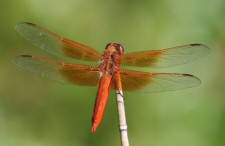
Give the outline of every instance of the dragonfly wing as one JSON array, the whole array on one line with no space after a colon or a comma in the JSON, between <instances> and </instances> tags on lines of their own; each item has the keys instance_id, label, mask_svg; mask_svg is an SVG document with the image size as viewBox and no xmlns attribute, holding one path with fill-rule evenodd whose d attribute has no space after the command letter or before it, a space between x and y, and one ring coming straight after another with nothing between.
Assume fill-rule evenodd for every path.
<instances>
[{"instance_id":1,"label":"dragonfly wing","mask_svg":"<svg viewBox=\"0 0 225 146\"><path fill-rule=\"evenodd\" d=\"M122 87L123 91L129 91L148 92L158 92L165 91L178 90L193 87L200 85L201 81L196 77L192 75L188 74L167 73L151 73L134 71L126 70L122 70L121 73L121 79Z\"/></svg>"},{"instance_id":2,"label":"dragonfly wing","mask_svg":"<svg viewBox=\"0 0 225 146\"><path fill-rule=\"evenodd\" d=\"M123 65L133 66L142 67L170 67L190 62L198 59L204 56L209 53L210 48L206 46L201 44L189 44L187 45L179 46L165 49L161 50L157 50L145 51L129 53L124 55L122 63L123 63Z\"/></svg>"},{"instance_id":3,"label":"dragonfly wing","mask_svg":"<svg viewBox=\"0 0 225 146\"><path fill-rule=\"evenodd\" d=\"M59 82L64 83L68 83L77 85L98 87L99 76L100 76L99 72L99 68L90 66L65 63L57 61L47 58L40 57L28 55L23 55L16 57L13 61L13 63L22 68L28 71L45 78Z\"/></svg>"},{"instance_id":4,"label":"dragonfly wing","mask_svg":"<svg viewBox=\"0 0 225 146\"><path fill-rule=\"evenodd\" d=\"M25 22L26 23L21 23L17 24L15 28L17 32L18 32L25 38L33 44L38 47L46 51L58 56L65 56L76 59L90 61L97 61L101 59L101 53L87 46L71 40L62 37L54 33L49 31L46 29L41 27L34 24Z\"/></svg>"}]
</instances>

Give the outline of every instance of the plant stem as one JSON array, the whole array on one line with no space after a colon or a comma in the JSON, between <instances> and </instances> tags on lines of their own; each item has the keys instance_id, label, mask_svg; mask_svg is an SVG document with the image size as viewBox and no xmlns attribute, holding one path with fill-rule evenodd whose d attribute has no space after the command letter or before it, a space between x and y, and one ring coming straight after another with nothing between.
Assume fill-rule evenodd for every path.
<instances>
[{"instance_id":1,"label":"plant stem","mask_svg":"<svg viewBox=\"0 0 225 146\"><path fill-rule=\"evenodd\" d=\"M128 136L127 125L126 121L125 108L124 101L123 92L121 91L116 91L117 99L118 110L119 120L119 125L121 138L121 142L122 146L129 146L129 141Z\"/></svg>"}]
</instances>

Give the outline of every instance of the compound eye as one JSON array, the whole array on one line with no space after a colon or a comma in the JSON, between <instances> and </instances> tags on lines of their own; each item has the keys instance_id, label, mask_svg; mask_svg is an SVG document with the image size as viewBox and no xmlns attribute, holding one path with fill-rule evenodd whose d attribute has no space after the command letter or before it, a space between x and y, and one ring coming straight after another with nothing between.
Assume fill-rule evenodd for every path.
<instances>
[{"instance_id":1,"label":"compound eye","mask_svg":"<svg viewBox=\"0 0 225 146\"><path fill-rule=\"evenodd\" d=\"M112 46L112 43L108 43L105 48L106 49Z\"/></svg>"},{"instance_id":2,"label":"compound eye","mask_svg":"<svg viewBox=\"0 0 225 146\"><path fill-rule=\"evenodd\" d=\"M124 51L124 49L121 44L120 46L119 49L120 47L120 52L123 53Z\"/></svg>"},{"instance_id":3,"label":"compound eye","mask_svg":"<svg viewBox=\"0 0 225 146\"><path fill-rule=\"evenodd\" d=\"M123 54L124 50L123 46L121 45L120 44L117 48L117 51L120 53L118 54Z\"/></svg>"}]
</instances>

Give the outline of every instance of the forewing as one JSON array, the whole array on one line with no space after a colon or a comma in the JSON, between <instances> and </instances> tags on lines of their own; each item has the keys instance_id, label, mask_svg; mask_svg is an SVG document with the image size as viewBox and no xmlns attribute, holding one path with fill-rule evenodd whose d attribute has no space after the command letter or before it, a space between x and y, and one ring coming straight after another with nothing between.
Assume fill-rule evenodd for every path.
<instances>
[{"instance_id":1,"label":"forewing","mask_svg":"<svg viewBox=\"0 0 225 146\"><path fill-rule=\"evenodd\" d=\"M100 76L99 72L99 68L90 66L87 66L74 64L59 62L51 59L40 57L28 55L23 55L16 57L13 61L13 63L22 68L28 71L45 78L59 82L63 83L67 83L84 86L94 86L92 87L98 86L99 76Z\"/></svg>"},{"instance_id":2,"label":"forewing","mask_svg":"<svg viewBox=\"0 0 225 146\"><path fill-rule=\"evenodd\" d=\"M121 76L122 90L124 91L128 91L147 92L157 92L166 91L177 90L194 87L200 85L201 81L196 77L192 75L188 74L167 73L154 73L140 72L136 71L122 70L121 72Z\"/></svg>"},{"instance_id":3,"label":"forewing","mask_svg":"<svg viewBox=\"0 0 225 146\"><path fill-rule=\"evenodd\" d=\"M46 29L31 23L28 23L24 22L26 23L21 23L17 24L15 28L17 32L18 32L25 38L33 44L38 47L48 52L58 56L65 56L76 59L90 61L97 61L101 59L101 53L87 46L71 40L62 37L54 33L49 31Z\"/></svg>"},{"instance_id":4,"label":"forewing","mask_svg":"<svg viewBox=\"0 0 225 146\"><path fill-rule=\"evenodd\" d=\"M146 51L136 52L125 54L122 61L123 65L133 66L142 67L170 67L190 62L198 59L208 54L210 49L206 46L201 44L189 44L187 45L179 46L171 48L169 48L161 50L156 50Z\"/></svg>"}]
</instances>

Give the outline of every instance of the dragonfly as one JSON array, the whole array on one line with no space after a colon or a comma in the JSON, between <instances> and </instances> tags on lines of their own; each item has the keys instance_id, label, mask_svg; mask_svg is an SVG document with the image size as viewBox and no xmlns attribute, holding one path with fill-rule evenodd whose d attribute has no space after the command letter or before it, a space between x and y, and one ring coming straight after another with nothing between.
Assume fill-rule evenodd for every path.
<instances>
[{"instance_id":1,"label":"dragonfly","mask_svg":"<svg viewBox=\"0 0 225 146\"><path fill-rule=\"evenodd\" d=\"M169 73L155 73L121 69L121 65L124 65L134 67L148 67L159 68L170 67L187 63L198 59L208 54L210 49L206 45L200 44L190 44L158 50L140 51L138 52L124 53L124 47L118 43L108 43L105 48L104 52L102 53L86 45L70 40L37 25L29 22L24 22L16 25L15 28L22 36L34 45L50 53L60 57L66 57L78 60L93 62L100 62L99 66L95 66L63 62L48 58L30 55L22 55L18 56L13 59L14 64L28 71L45 78L62 83L75 84L75 85L97 87L98 91L95 103L92 119L92 132L95 132L103 117L106 105L111 89L113 89L120 94L124 91L137 92L143 92L148 93L165 91L178 90L197 86L201 83L200 79L191 74Z\"/></svg>"}]
</instances>

